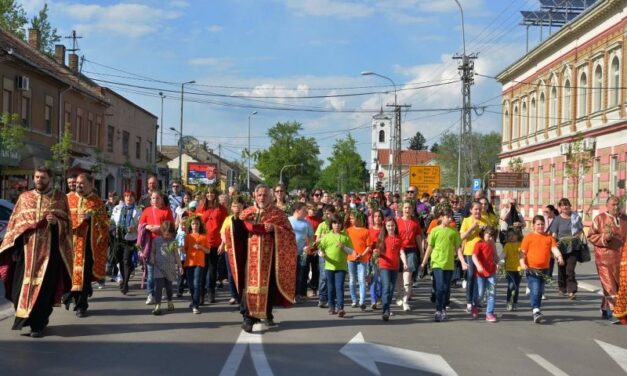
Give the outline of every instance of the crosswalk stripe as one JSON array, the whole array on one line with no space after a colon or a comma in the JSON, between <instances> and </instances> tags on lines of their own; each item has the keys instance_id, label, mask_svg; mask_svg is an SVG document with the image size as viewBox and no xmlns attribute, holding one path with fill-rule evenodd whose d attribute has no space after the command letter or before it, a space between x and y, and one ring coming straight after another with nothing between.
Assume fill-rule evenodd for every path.
<instances>
[{"instance_id":1,"label":"crosswalk stripe","mask_svg":"<svg viewBox=\"0 0 627 376\"><path fill-rule=\"evenodd\" d=\"M526 355L540 366L549 372L551 375L556 376L568 376L568 374L564 372L554 365L541 356L537 354L526 354Z\"/></svg>"},{"instance_id":2,"label":"crosswalk stripe","mask_svg":"<svg viewBox=\"0 0 627 376\"><path fill-rule=\"evenodd\" d=\"M595 342L615 361L627 374L627 350L623 348L601 341L595 339Z\"/></svg>"}]
</instances>

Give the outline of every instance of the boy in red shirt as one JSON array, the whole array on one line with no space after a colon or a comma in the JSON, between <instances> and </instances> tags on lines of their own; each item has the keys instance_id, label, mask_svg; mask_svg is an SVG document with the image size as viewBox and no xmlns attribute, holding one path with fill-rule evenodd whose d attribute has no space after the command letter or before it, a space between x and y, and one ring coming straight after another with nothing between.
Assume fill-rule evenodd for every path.
<instances>
[{"instance_id":1,"label":"boy in red shirt","mask_svg":"<svg viewBox=\"0 0 627 376\"><path fill-rule=\"evenodd\" d=\"M422 230L418 221L413 216L414 209L412 202L404 202L402 209L402 217L396 219L396 223L401 241L401 246L406 256L406 262L402 262L399 272L402 272L402 277L403 288L398 290L403 292L402 299L397 299L397 305L402 306L404 311L411 311L408 302L411 298L412 286L412 275L417 269L419 263L418 259L422 240Z\"/></svg>"}]
</instances>

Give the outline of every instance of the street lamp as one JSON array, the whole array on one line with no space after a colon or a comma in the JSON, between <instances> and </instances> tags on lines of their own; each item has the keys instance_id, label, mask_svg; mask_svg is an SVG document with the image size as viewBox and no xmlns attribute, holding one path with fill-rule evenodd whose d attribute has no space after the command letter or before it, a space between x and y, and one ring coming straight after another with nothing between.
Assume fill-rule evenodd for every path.
<instances>
[{"instance_id":1,"label":"street lamp","mask_svg":"<svg viewBox=\"0 0 627 376\"><path fill-rule=\"evenodd\" d=\"M250 194L250 180L251 158L251 117L257 114L259 112L255 111L254 111L248 115L248 158L247 179L247 190Z\"/></svg>"},{"instance_id":2,"label":"street lamp","mask_svg":"<svg viewBox=\"0 0 627 376\"><path fill-rule=\"evenodd\" d=\"M192 81L183 82L181 85L181 93L180 124L179 133L180 137L179 148L179 179L182 183L182 156L183 152L182 145L183 123L183 117L184 111L183 113L184 97L184 88L186 84L193 84L197 81L191 80Z\"/></svg>"},{"instance_id":3,"label":"street lamp","mask_svg":"<svg viewBox=\"0 0 627 376\"><path fill-rule=\"evenodd\" d=\"M180 171L181 165L180 160L182 157L182 134L177 130L173 127L168 128L179 136L178 138L179 152L179 180L181 176L181 169Z\"/></svg>"},{"instance_id":4,"label":"street lamp","mask_svg":"<svg viewBox=\"0 0 627 376\"><path fill-rule=\"evenodd\" d=\"M279 184L283 184L283 180L282 178L283 174L283 170L288 167L296 167L300 166L301 168L303 167L303 163L298 163L300 164L291 164L285 165L280 169L280 173Z\"/></svg>"},{"instance_id":5,"label":"street lamp","mask_svg":"<svg viewBox=\"0 0 627 376\"><path fill-rule=\"evenodd\" d=\"M464 123L464 107L465 105L463 95L462 96L462 107L460 111L460 131L458 144L458 160L457 183L457 194L460 195L461 193L461 169L462 139ZM463 46L463 59L466 59L465 33L464 22L463 9L461 5L458 0L454 0L458 6L460 10L461 16L462 38ZM462 94L464 89L463 82L462 84Z\"/></svg>"},{"instance_id":6,"label":"street lamp","mask_svg":"<svg viewBox=\"0 0 627 376\"><path fill-rule=\"evenodd\" d=\"M390 137L390 151L388 161L388 186L390 191L394 192L394 186L395 182L393 178L394 175L393 170L395 168L394 164L394 160L396 155L395 144L396 139L401 136L400 134L396 135L397 121L397 113L398 109L397 100L397 87L394 81L390 78L386 76L370 71L362 71L361 74L363 76L373 75L387 80L391 82L394 88L394 104L395 112L394 125L392 133L392 137ZM399 183L399 191L400 189L400 181Z\"/></svg>"},{"instance_id":7,"label":"street lamp","mask_svg":"<svg viewBox=\"0 0 627 376\"><path fill-rule=\"evenodd\" d=\"M167 97L162 93L164 92L159 92L159 95L161 99L161 105L160 130L161 135L160 149L159 149L161 153L163 150L163 130L164 126L163 113L163 109L164 99Z\"/></svg>"}]
</instances>

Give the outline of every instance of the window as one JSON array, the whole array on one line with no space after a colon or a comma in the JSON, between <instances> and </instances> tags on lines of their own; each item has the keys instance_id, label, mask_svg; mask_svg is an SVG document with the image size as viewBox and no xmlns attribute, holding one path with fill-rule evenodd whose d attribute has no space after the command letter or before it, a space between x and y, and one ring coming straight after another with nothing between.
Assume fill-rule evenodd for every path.
<instances>
[{"instance_id":1,"label":"window","mask_svg":"<svg viewBox=\"0 0 627 376\"><path fill-rule=\"evenodd\" d=\"M380 143L384 143L385 141L385 132L384 130L380 130L379 133L379 141Z\"/></svg>"},{"instance_id":2,"label":"window","mask_svg":"<svg viewBox=\"0 0 627 376\"><path fill-rule=\"evenodd\" d=\"M577 116L582 117L586 115L587 97L587 78L585 73L581 73L579 82L578 93L578 105Z\"/></svg>"},{"instance_id":3,"label":"window","mask_svg":"<svg viewBox=\"0 0 627 376\"><path fill-rule=\"evenodd\" d=\"M519 121L520 121L519 117L519 113L518 106L514 106L513 115L512 139L518 139L520 135L519 133L520 129Z\"/></svg>"},{"instance_id":4,"label":"window","mask_svg":"<svg viewBox=\"0 0 627 376\"><path fill-rule=\"evenodd\" d=\"M52 106L48 105L45 105L44 110L44 130L46 134L51 134L52 132L51 115L52 117Z\"/></svg>"},{"instance_id":5,"label":"window","mask_svg":"<svg viewBox=\"0 0 627 376\"><path fill-rule=\"evenodd\" d=\"M530 109L529 126L529 134L531 135L535 134L537 125L537 112L536 101L534 97L531 101Z\"/></svg>"},{"instance_id":6,"label":"window","mask_svg":"<svg viewBox=\"0 0 627 376\"><path fill-rule=\"evenodd\" d=\"M136 140L136 151L135 155L137 159L140 159L141 157L141 137L137 137Z\"/></svg>"},{"instance_id":7,"label":"window","mask_svg":"<svg viewBox=\"0 0 627 376\"><path fill-rule=\"evenodd\" d=\"M594 79L593 90L594 90L593 97L593 112L601 111L602 107L602 96L603 92L602 88L603 76L601 65L597 65L595 69L594 75Z\"/></svg>"},{"instance_id":8,"label":"window","mask_svg":"<svg viewBox=\"0 0 627 376\"><path fill-rule=\"evenodd\" d=\"M113 126L109 125L107 127L107 152L113 152L114 139L114 135L115 129Z\"/></svg>"},{"instance_id":9,"label":"window","mask_svg":"<svg viewBox=\"0 0 627 376\"><path fill-rule=\"evenodd\" d=\"M152 143L151 141L147 141L146 155L146 159L148 163L152 163Z\"/></svg>"},{"instance_id":10,"label":"window","mask_svg":"<svg viewBox=\"0 0 627 376\"><path fill-rule=\"evenodd\" d=\"M99 148L102 146L100 142L102 133L103 126L102 123L102 119L99 117L97 117L96 120L95 143L95 146Z\"/></svg>"},{"instance_id":11,"label":"window","mask_svg":"<svg viewBox=\"0 0 627 376\"><path fill-rule=\"evenodd\" d=\"M523 102L522 106L521 123L521 137L525 138L525 136L526 138L528 133L527 126L528 121L527 110L527 106L526 102Z\"/></svg>"},{"instance_id":12,"label":"window","mask_svg":"<svg viewBox=\"0 0 627 376\"><path fill-rule=\"evenodd\" d=\"M596 195L598 191L600 188L600 159L596 157L593 163L593 179L592 184L593 182L592 191L593 195Z\"/></svg>"},{"instance_id":13,"label":"window","mask_svg":"<svg viewBox=\"0 0 627 376\"><path fill-rule=\"evenodd\" d=\"M570 121L571 101L571 88L570 81L566 80L564 84L563 93L562 121L566 122Z\"/></svg>"},{"instance_id":14,"label":"window","mask_svg":"<svg viewBox=\"0 0 627 376\"><path fill-rule=\"evenodd\" d=\"M611 106L616 106L619 104L620 98L620 65L618 57L614 57L611 64L611 84L610 93L609 98L610 96L610 102Z\"/></svg>"},{"instance_id":15,"label":"window","mask_svg":"<svg viewBox=\"0 0 627 376\"><path fill-rule=\"evenodd\" d=\"M2 112L5 113L11 114L13 112L12 109L12 92L9 90L4 89L3 91L2 100Z\"/></svg>"},{"instance_id":16,"label":"window","mask_svg":"<svg viewBox=\"0 0 627 376\"><path fill-rule=\"evenodd\" d=\"M74 133L74 137L75 141L79 142L81 141L82 133L85 133L83 129L82 130L83 124L83 120L82 113L81 113L77 115Z\"/></svg>"},{"instance_id":17,"label":"window","mask_svg":"<svg viewBox=\"0 0 627 376\"><path fill-rule=\"evenodd\" d=\"M558 119L557 110L557 105L558 101L557 94L557 90L555 86L551 87L550 96L549 118L549 120L550 127L555 127L557 124L557 117Z\"/></svg>"},{"instance_id":18,"label":"window","mask_svg":"<svg viewBox=\"0 0 627 376\"><path fill-rule=\"evenodd\" d=\"M130 134L127 131L123 131L122 144L123 155L127 157L131 156L130 155L129 150Z\"/></svg>"},{"instance_id":19,"label":"window","mask_svg":"<svg viewBox=\"0 0 627 376\"><path fill-rule=\"evenodd\" d=\"M30 126L30 98L26 97L27 96L22 96L21 107L21 119L22 125L27 127Z\"/></svg>"},{"instance_id":20,"label":"window","mask_svg":"<svg viewBox=\"0 0 627 376\"><path fill-rule=\"evenodd\" d=\"M504 107L503 124L503 130L504 140L505 142L509 142L512 140L511 139L510 119L508 110L506 108L508 107Z\"/></svg>"},{"instance_id":21,"label":"window","mask_svg":"<svg viewBox=\"0 0 627 376\"><path fill-rule=\"evenodd\" d=\"M610 165L610 181L609 190L613 193L615 194L618 190L618 155L613 155L611 156Z\"/></svg>"},{"instance_id":22,"label":"window","mask_svg":"<svg viewBox=\"0 0 627 376\"><path fill-rule=\"evenodd\" d=\"M545 96L543 91L540 95L538 113L538 118L537 131L542 131L545 127L546 122L545 117Z\"/></svg>"},{"instance_id":23,"label":"window","mask_svg":"<svg viewBox=\"0 0 627 376\"><path fill-rule=\"evenodd\" d=\"M94 126L94 123L92 119L89 119L88 121L89 141L89 145L96 145L96 142L97 132Z\"/></svg>"},{"instance_id":24,"label":"window","mask_svg":"<svg viewBox=\"0 0 627 376\"><path fill-rule=\"evenodd\" d=\"M556 177L556 173L555 164L551 164L550 169L550 176L551 180L550 189L549 195L550 193L549 202L554 203L555 201L555 184L554 184Z\"/></svg>"}]
</instances>

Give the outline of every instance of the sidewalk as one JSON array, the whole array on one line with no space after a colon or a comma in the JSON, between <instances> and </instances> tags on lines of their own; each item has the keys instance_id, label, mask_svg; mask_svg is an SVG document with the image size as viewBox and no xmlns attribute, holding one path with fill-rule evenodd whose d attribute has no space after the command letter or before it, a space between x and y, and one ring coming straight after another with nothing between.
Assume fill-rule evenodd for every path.
<instances>
[{"instance_id":1,"label":"sidewalk","mask_svg":"<svg viewBox=\"0 0 627 376\"><path fill-rule=\"evenodd\" d=\"M12 305L9 301L5 299L5 294L4 283L0 283L0 321L5 319L6 318L13 316L15 311Z\"/></svg>"}]
</instances>

